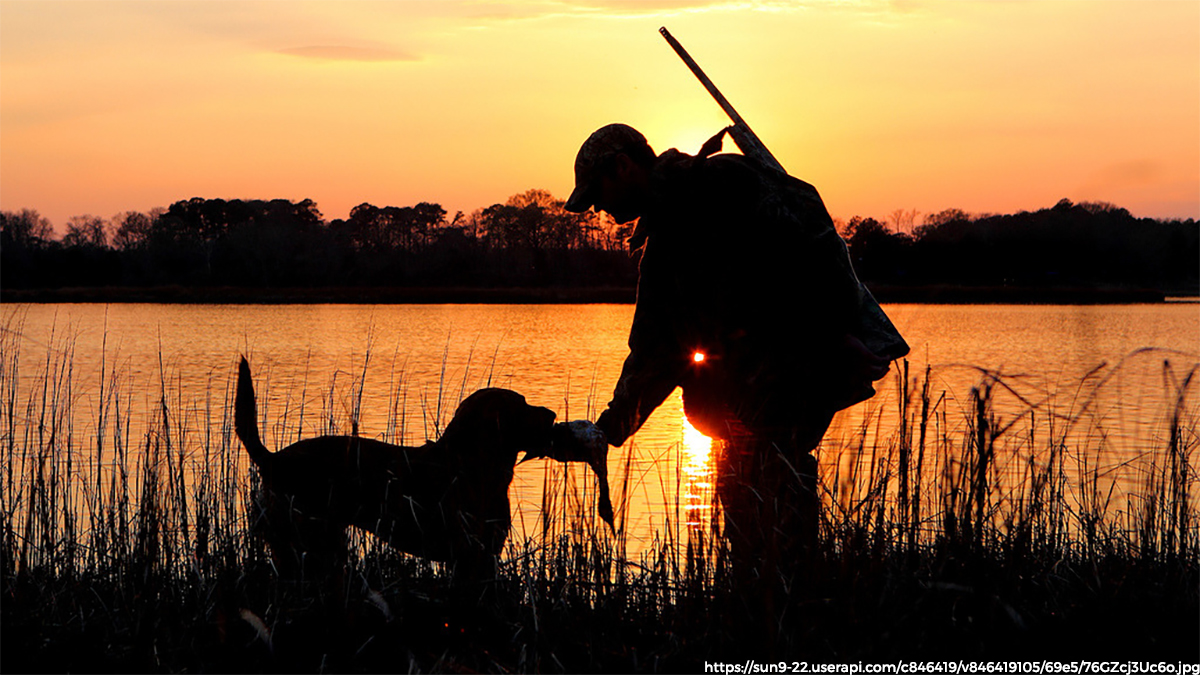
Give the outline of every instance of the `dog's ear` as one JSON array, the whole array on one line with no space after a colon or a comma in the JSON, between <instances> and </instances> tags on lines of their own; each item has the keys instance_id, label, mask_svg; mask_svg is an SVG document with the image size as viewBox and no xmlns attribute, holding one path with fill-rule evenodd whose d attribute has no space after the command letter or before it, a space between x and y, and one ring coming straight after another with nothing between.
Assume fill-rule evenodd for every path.
<instances>
[{"instance_id":1,"label":"dog's ear","mask_svg":"<svg viewBox=\"0 0 1200 675\"><path fill-rule=\"evenodd\" d=\"M462 447L464 452L473 453L479 451L503 438L506 430L503 409L489 392L476 392L461 403L442 435L442 439L451 438L461 440L462 444L455 447Z\"/></svg>"},{"instance_id":2,"label":"dog's ear","mask_svg":"<svg viewBox=\"0 0 1200 675\"><path fill-rule=\"evenodd\" d=\"M520 417L516 412L525 407L524 397L512 392L497 390L485 398L483 417L487 419L490 428L498 432L501 436L518 432L517 427L520 423Z\"/></svg>"},{"instance_id":3,"label":"dog's ear","mask_svg":"<svg viewBox=\"0 0 1200 675\"><path fill-rule=\"evenodd\" d=\"M493 402L493 404L489 405L483 417L486 419L489 429L493 429L498 433L503 434L506 430L506 415L503 414L502 408Z\"/></svg>"}]
</instances>

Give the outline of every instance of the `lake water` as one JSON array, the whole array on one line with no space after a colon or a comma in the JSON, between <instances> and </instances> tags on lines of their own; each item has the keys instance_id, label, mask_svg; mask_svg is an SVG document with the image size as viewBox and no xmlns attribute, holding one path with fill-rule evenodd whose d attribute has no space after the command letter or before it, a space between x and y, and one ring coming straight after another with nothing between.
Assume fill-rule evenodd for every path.
<instances>
[{"instance_id":1,"label":"lake water","mask_svg":"<svg viewBox=\"0 0 1200 675\"><path fill-rule=\"evenodd\" d=\"M275 449L306 435L349 430L354 417L361 435L414 444L435 436L462 397L482 386L506 386L559 413L559 419L595 418L608 400L623 362L632 305L285 305L281 306L48 304L3 307L7 369L16 368L18 411L3 429L17 428L25 421L21 409L45 384L48 362L70 364L74 446L86 468L103 393L117 396L134 438L154 424L163 390L176 414L193 427L186 455L199 463L208 426L219 426L240 353L250 357L265 423L264 440ZM1025 453L1036 452L1039 437L1069 430L1074 444L1091 449L1087 464L1124 491L1135 491L1147 469L1141 459L1164 443L1174 389L1200 362L1200 303L1113 306L891 305L884 308L912 347L909 377L923 376L928 365L934 400L943 396L941 435L951 439L964 433L971 410L970 392L990 372L999 376L994 407L1000 425L1015 420L1009 454L998 470L1018 471ZM677 390L626 447L609 453L614 498L628 482L627 526L632 540L644 540L680 518L703 525L711 500L713 448L686 423ZM865 459L858 446L873 448L875 462L894 443L899 395L895 367L872 400L841 413L818 451L827 483L833 484ZM545 476L541 461L521 465L511 491L517 531L538 528ZM1183 411L1194 421L1198 415L1195 379ZM581 485L591 485L582 467L573 474ZM110 375L101 388L101 363Z\"/></svg>"}]
</instances>

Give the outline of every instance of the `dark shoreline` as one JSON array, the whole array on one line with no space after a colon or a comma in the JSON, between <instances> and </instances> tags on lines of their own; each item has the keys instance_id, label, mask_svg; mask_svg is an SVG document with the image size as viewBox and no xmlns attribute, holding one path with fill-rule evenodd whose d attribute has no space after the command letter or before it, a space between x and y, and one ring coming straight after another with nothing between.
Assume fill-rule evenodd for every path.
<instances>
[{"instance_id":1,"label":"dark shoreline","mask_svg":"<svg viewBox=\"0 0 1200 675\"><path fill-rule=\"evenodd\" d=\"M0 289L0 304L27 303L112 303L216 304L633 304L637 295L634 287L480 288L472 287L272 288L163 286L159 287L88 287L45 289ZM936 286L906 287L871 285L872 294L882 303L942 304L1152 304L1166 302L1167 294L1155 289L1118 289ZM1180 293L1181 297L1197 298L1194 293Z\"/></svg>"}]
</instances>

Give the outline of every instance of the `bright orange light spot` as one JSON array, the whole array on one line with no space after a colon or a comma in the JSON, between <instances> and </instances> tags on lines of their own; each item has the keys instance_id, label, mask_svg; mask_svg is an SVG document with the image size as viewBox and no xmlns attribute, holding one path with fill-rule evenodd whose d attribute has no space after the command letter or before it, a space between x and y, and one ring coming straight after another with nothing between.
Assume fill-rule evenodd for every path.
<instances>
[{"instance_id":1,"label":"bright orange light spot","mask_svg":"<svg viewBox=\"0 0 1200 675\"><path fill-rule=\"evenodd\" d=\"M712 440L694 427L685 415L683 419L683 447L686 463L685 472L692 476L702 476L711 472L710 464L712 447Z\"/></svg>"},{"instance_id":2,"label":"bright orange light spot","mask_svg":"<svg viewBox=\"0 0 1200 675\"><path fill-rule=\"evenodd\" d=\"M707 526L711 519L711 509L714 480L713 453L713 441L694 427L684 414L682 421L683 440L682 447L682 472L685 478L684 484L679 487L684 492L683 499L689 528L699 529Z\"/></svg>"},{"instance_id":3,"label":"bright orange light spot","mask_svg":"<svg viewBox=\"0 0 1200 675\"><path fill-rule=\"evenodd\" d=\"M695 363L702 363L705 359L705 353L698 351L693 354L693 359Z\"/></svg>"}]
</instances>

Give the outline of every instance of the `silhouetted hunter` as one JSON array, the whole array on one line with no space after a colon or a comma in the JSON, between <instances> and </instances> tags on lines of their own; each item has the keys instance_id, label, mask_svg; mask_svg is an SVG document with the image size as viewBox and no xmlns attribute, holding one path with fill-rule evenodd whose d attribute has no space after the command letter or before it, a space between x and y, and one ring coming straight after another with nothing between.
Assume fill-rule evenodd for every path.
<instances>
[{"instance_id":1,"label":"silhouetted hunter","mask_svg":"<svg viewBox=\"0 0 1200 675\"><path fill-rule=\"evenodd\" d=\"M871 295L856 277L844 244L814 187L743 155L717 154L723 130L694 157L672 149L657 156L641 133L624 124L612 124L595 131L580 148L575 164L575 188L565 207L578 213L595 206L623 224L639 218L629 244L641 254L636 307L629 338L629 353L609 404L596 423L610 445L620 446L679 385L689 421L707 436L727 441L719 460L717 486L734 555L744 561L788 561L801 553L794 545L812 543L817 527L816 462L812 455L835 412L873 396L872 382L886 375L889 363L910 350ZM774 569L741 570L757 578Z\"/></svg>"},{"instance_id":2,"label":"silhouetted hunter","mask_svg":"<svg viewBox=\"0 0 1200 675\"><path fill-rule=\"evenodd\" d=\"M733 122L690 156L672 148L657 156L641 133L622 123L597 129L582 145L575 160L575 187L565 206L576 213L594 207L624 224L638 218L629 246L641 254L637 300L626 361L610 402L595 424L611 445L620 446L678 386L682 387L685 412L690 422L706 435L726 442L719 456L717 485L737 576L755 583L773 576L789 589L805 549L815 543L819 512L814 451L837 411L873 396L872 382L885 376L890 361L906 355L910 349L854 272L847 249L814 187L789 175L679 43L664 27L661 34ZM717 154L727 132L744 155ZM773 619L772 592L767 590L764 620Z\"/></svg>"}]
</instances>

